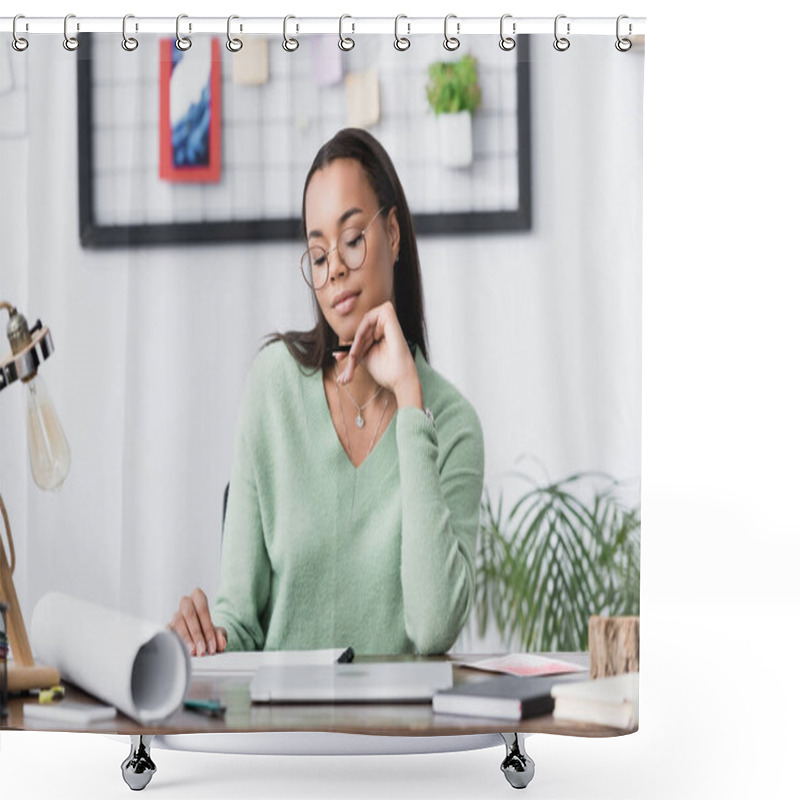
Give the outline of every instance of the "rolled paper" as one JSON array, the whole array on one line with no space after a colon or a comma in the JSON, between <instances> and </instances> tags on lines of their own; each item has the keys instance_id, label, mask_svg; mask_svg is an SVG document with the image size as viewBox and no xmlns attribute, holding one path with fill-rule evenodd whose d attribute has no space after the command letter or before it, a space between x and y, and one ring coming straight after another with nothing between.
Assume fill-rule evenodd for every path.
<instances>
[{"instance_id":1,"label":"rolled paper","mask_svg":"<svg viewBox=\"0 0 800 800\"><path fill-rule=\"evenodd\" d=\"M63 679L117 708L138 722L146 724L164 720L182 707L190 683L191 659L188 650L178 635L160 624L140 619L60 593L50 593L41 598L34 610L31 628L31 641L34 652L41 661L57 667Z\"/></svg>"}]
</instances>

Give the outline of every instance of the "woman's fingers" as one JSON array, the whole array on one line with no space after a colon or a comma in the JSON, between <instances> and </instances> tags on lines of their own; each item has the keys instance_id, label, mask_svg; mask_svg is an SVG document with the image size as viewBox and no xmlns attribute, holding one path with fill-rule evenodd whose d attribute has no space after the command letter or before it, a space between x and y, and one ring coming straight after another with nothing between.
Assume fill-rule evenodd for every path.
<instances>
[{"instance_id":1,"label":"woman's fingers","mask_svg":"<svg viewBox=\"0 0 800 800\"><path fill-rule=\"evenodd\" d=\"M373 310L366 314L359 325L351 346L347 368L349 370L353 367L362 356L365 348L365 340L368 339L374 340L374 332L377 324Z\"/></svg>"},{"instance_id":2,"label":"woman's fingers","mask_svg":"<svg viewBox=\"0 0 800 800\"><path fill-rule=\"evenodd\" d=\"M356 354L356 355L351 354L344 369L341 374L340 383L345 384L351 381L355 372L355 369L360 361L362 361L366 354L375 342L374 337L370 337L368 341L361 347L362 353L361 355Z\"/></svg>"},{"instance_id":3,"label":"woman's fingers","mask_svg":"<svg viewBox=\"0 0 800 800\"><path fill-rule=\"evenodd\" d=\"M175 631L186 643L192 655L202 656L206 654L213 654L224 651L227 646L227 630L223 627L214 626L209 609L207 597L198 586L192 591L191 595L182 597L179 604L179 608L168 625L170 629Z\"/></svg>"},{"instance_id":4,"label":"woman's fingers","mask_svg":"<svg viewBox=\"0 0 800 800\"><path fill-rule=\"evenodd\" d=\"M215 627L211 618L207 598L204 592L200 588L196 588L192 593L192 598L196 609L200 624L201 629L200 634L202 638L198 644L199 655L205 654L201 650L207 650L210 655L216 653L216 634Z\"/></svg>"},{"instance_id":5,"label":"woman's fingers","mask_svg":"<svg viewBox=\"0 0 800 800\"><path fill-rule=\"evenodd\" d=\"M363 361L369 351L379 339L375 331L374 325L362 333L358 348L354 353L352 349L345 373L347 376L346 381L351 380L355 371L356 366Z\"/></svg>"},{"instance_id":6,"label":"woman's fingers","mask_svg":"<svg viewBox=\"0 0 800 800\"><path fill-rule=\"evenodd\" d=\"M189 648L192 655L194 655L194 647L192 638L185 623L184 619L180 611L175 614L168 627L176 632Z\"/></svg>"},{"instance_id":7,"label":"woman's fingers","mask_svg":"<svg viewBox=\"0 0 800 800\"><path fill-rule=\"evenodd\" d=\"M218 634L210 615L206 595L197 587L190 596L184 596L179 603L179 609L169 626L179 634L186 642L192 654L202 656L207 653L214 654L218 649Z\"/></svg>"},{"instance_id":8,"label":"woman's fingers","mask_svg":"<svg viewBox=\"0 0 800 800\"><path fill-rule=\"evenodd\" d=\"M178 610L169 626L178 633L185 642L193 656L198 654L197 642L202 638L198 635L200 630L199 621L190 598L186 596L181 599Z\"/></svg>"},{"instance_id":9,"label":"woman's fingers","mask_svg":"<svg viewBox=\"0 0 800 800\"><path fill-rule=\"evenodd\" d=\"M380 325L380 307L369 310L362 319L352 343L347 363L340 380L344 384L351 380L358 362L362 360L371 347L382 337L382 325Z\"/></svg>"},{"instance_id":10,"label":"woman's fingers","mask_svg":"<svg viewBox=\"0 0 800 800\"><path fill-rule=\"evenodd\" d=\"M409 358L413 361L391 301L387 302L368 311L360 322L353 340L345 366L338 379L341 384L346 384L353 379L358 364L364 364L372 376L380 385L392 388L405 366L404 361Z\"/></svg>"},{"instance_id":11,"label":"woman's fingers","mask_svg":"<svg viewBox=\"0 0 800 800\"><path fill-rule=\"evenodd\" d=\"M205 648L200 621L192 597L185 596L180 600L179 611L188 633L187 644L189 645L192 655L205 655Z\"/></svg>"}]
</instances>

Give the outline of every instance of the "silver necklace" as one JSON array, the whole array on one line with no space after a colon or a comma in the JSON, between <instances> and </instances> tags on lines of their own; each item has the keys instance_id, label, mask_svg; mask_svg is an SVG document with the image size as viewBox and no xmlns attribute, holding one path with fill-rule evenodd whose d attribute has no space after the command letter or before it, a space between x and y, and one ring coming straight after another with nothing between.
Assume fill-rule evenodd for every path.
<instances>
[{"instance_id":1,"label":"silver necklace","mask_svg":"<svg viewBox=\"0 0 800 800\"><path fill-rule=\"evenodd\" d=\"M379 386L377 390L363 405L359 405L352 396L346 386L343 386L345 392L350 400L357 409L357 414L355 420L356 426L361 430L364 426L365 422L363 416L363 410L383 391L383 386ZM336 377L338 379L339 375L335 368ZM339 384L338 380L336 381L338 391Z\"/></svg>"},{"instance_id":2,"label":"silver necklace","mask_svg":"<svg viewBox=\"0 0 800 800\"><path fill-rule=\"evenodd\" d=\"M350 443L341 400L341 394L338 381L335 381L337 390L337 394L341 420L344 431L346 448L351 461L352 461L352 449ZM368 449L367 456L371 453L387 409L389 401L388 394L383 404L383 409ZM363 427L363 425L358 427Z\"/></svg>"}]
</instances>

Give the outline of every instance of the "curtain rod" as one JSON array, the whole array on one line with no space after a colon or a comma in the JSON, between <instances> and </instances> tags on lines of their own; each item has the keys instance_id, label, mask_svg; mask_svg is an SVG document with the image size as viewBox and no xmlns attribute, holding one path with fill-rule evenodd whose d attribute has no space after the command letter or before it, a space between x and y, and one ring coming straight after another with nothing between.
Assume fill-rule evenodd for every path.
<instances>
[{"instance_id":1,"label":"curtain rod","mask_svg":"<svg viewBox=\"0 0 800 800\"><path fill-rule=\"evenodd\" d=\"M616 35L617 18L580 18L560 15L559 31L575 35ZM500 34L500 15L493 17L453 17L449 20L448 35ZM395 34L395 17L357 17L348 15L341 24L345 34ZM237 34L263 34L284 35L284 17L236 17L231 30ZM338 34L340 30L339 17L316 17L292 16L287 28L291 34ZM122 33L122 17L88 17L70 16L69 21L69 35L81 32ZM504 22L505 35L544 33L553 34L555 17L519 17L507 16ZM400 35L412 37L416 34L444 34L444 17L418 17L402 16L396 21ZM181 35L202 34L227 34L228 17L195 17L181 15ZM129 17L127 25L128 34L139 33L176 34L176 17ZM64 33L65 21L63 17L23 17L17 21L17 34ZM627 17L622 20L620 31L623 36L644 35L646 17ZM10 34L13 29L13 17L1 17L0 32Z\"/></svg>"}]
</instances>

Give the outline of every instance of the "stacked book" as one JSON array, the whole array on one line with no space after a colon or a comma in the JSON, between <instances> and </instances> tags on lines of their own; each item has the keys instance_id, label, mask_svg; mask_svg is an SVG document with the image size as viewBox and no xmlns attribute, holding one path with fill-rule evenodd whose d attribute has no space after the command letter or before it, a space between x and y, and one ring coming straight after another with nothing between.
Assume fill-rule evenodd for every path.
<instances>
[{"instance_id":1,"label":"stacked book","mask_svg":"<svg viewBox=\"0 0 800 800\"><path fill-rule=\"evenodd\" d=\"M519 720L552 712L555 719L584 722L632 730L638 725L638 672L629 674L586 681L584 676L569 675L524 677L508 675L460 685L448 690L437 692L433 698L433 712L513 720Z\"/></svg>"},{"instance_id":2,"label":"stacked book","mask_svg":"<svg viewBox=\"0 0 800 800\"><path fill-rule=\"evenodd\" d=\"M631 730L638 728L639 690L639 672L633 672L593 680L553 686L552 693L555 700L553 715L555 719L585 722Z\"/></svg>"},{"instance_id":3,"label":"stacked book","mask_svg":"<svg viewBox=\"0 0 800 800\"><path fill-rule=\"evenodd\" d=\"M459 685L451 689L437 692L433 698L433 712L440 713L487 717L500 719L517 720L552 712L555 704L550 690L559 682L575 680L577 676L573 675L523 677L515 675L507 675Z\"/></svg>"}]
</instances>

